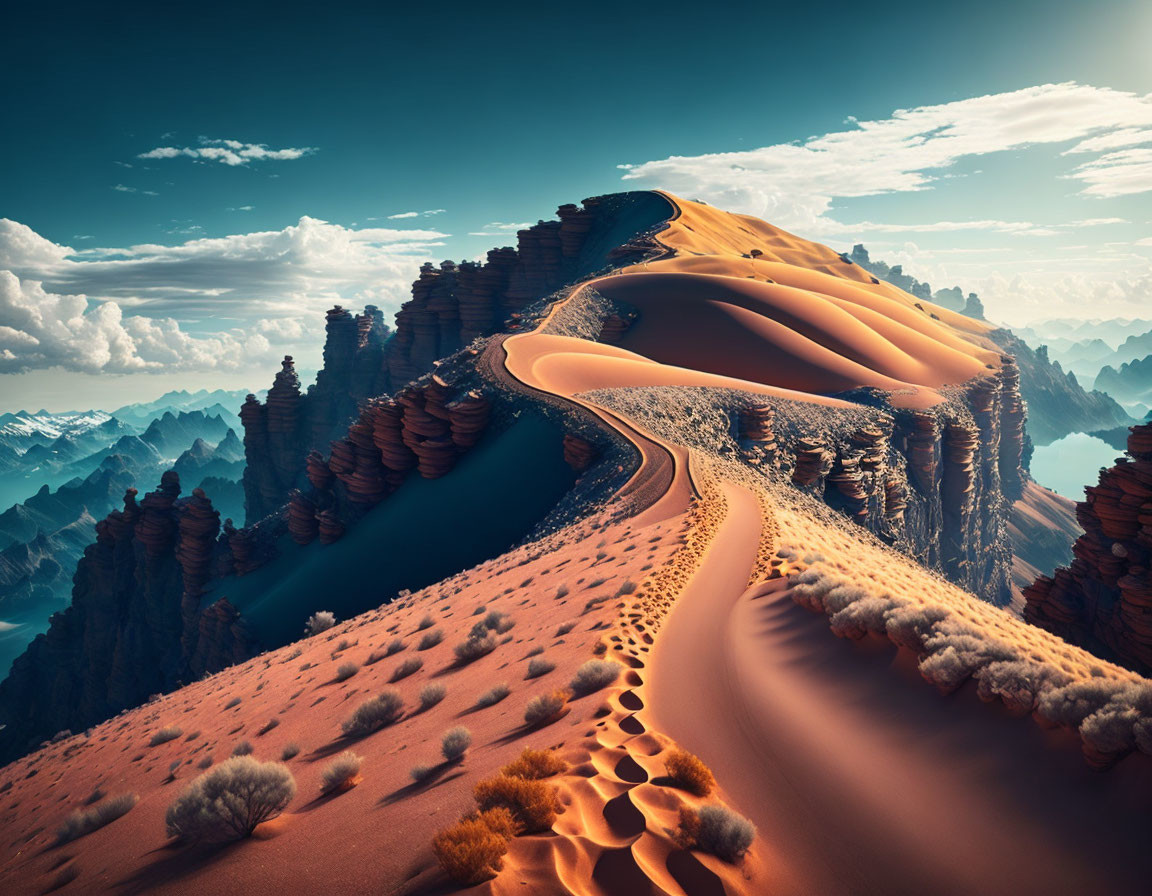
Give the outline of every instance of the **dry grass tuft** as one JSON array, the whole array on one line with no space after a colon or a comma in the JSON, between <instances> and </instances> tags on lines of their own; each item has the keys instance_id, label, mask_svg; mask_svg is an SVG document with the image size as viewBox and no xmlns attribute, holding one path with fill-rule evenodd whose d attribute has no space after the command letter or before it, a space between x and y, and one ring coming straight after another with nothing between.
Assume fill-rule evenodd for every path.
<instances>
[{"instance_id":1,"label":"dry grass tuft","mask_svg":"<svg viewBox=\"0 0 1152 896\"><path fill-rule=\"evenodd\" d=\"M376 697L370 699L360 705L349 719L342 723L343 733L350 737L361 737L366 736L394 723L401 717L403 710L403 700L395 691L386 691Z\"/></svg>"},{"instance_id":2,"label":"dry grass tuft","mask_svg":"<svg viewBox=\"0 0 1152 896\"><path fill-rule=\"evenodd\" d=\"M543 725L557 720L565 712L570 696L570 692L564 689L556 689L549 693L537 696L528 702L525 709L524 718L526 724L533 727Z\"/></svg>"},{"instance_id":3,"label":"dry grass tuft","mask_svg":"<svg viewBox=\"0 0 1152 896\"><path fill-rule=\"evenodd\" d=\"M473 795L478 807L482 811L499 808L505 809L512 814L520 830L525 833L538 833L550 829L555 821L557 813L562 809L555 787L542 781L501 775L478 782L474 787Z\"/></svg>"},{"instance_id":4,"label":"dry grass tuft","mask_svg":"<svg viewBox=\"0 0 1152 896\"><path fill-rule=\"evenodd\" d=\"M517 759L501 769L501 774L510 777L515 777L531 780L537 780L563 773L568 767L567 763L553 750L538 750L530 748L525 748Z\"/></svg>"},{"instance_id":5,"label":"dry grass tuft","mask_svg":"<svg viewBox=\"0 0 1152 896\"><path fill-rule=\"evenodd\" d=\"M680 845L687 849L698 849L716 856L729 863L737 863L744 855L756 837L756 828L748 819L720 805L708 805L697 810L683 806L680 811L680 823L676 838Z\"/></svg>"},{"instance_id":6,"label":"dry grass tuft","mask_svg":"<svg viewBox=\"0 0 1152 896\"><path fill-rule=\"evenodd\" d=\"M321 774L321 791L324 795L349 789L359 783L359 775L363 761L361 757L350 751L345 751L326 765Z\"/></svg>"},{"instance_id":7,"label":"dry grass tuft","mask_svg":"<svg viewBox=\"0 0 1152 896\"><path fill-rule=\"evenodd\" d=\"M699 797L704 797L710 794L715 784L714 776L707 766L695 755L682 749L671 749L665 759L665 767L669 777L676 786Z\"/></svg>"}]
</instances>

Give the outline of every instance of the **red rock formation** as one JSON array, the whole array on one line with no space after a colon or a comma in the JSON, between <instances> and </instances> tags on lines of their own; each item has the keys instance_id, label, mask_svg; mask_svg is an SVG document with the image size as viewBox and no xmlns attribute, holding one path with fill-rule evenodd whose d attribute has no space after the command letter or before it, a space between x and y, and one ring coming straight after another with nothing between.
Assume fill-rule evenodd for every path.
<instances>
[{"instance_id":1,"label":"red rock formation","mask_svg":"<svg viewBox=\"0 0 1152 896\"><path fill-rule=\"evenodd\" d=\"M792 483L801 486L808 486L817 483L831 471L834 457L833 453L824 446L819 443L804 439L798 439L795 444L795 464L792 476Z\"/></svg>"},{"instance_id":2,"label":"red rock formation","mask_svg":"<svg viewBox=\"0 0 1152 896\"><path fill-rule=\"evenodd\" d=\"M233 617L228 633L213 634L214 643L204 643L200 599L217 557L227 561L226 547L216 545L220 516L200 489L179 501L180 483L174 471L164 473L159 487L137 503L134 488L127 491L123 510L114 511L97 524L97 537L77 566L70 606L53 617L47 633L38 636L16 661L0 688L0 762L61 729L80 730L182 683L223 667L215 664L253 656L258 647Z\"/></svg>"},{"instance_id":3,"label":"red rock formation","mask_svg":"<svg viewBox=\"0 0 1152 896\"><path fill-rule=\"evenodd\" d=\"M1001 486L1006 496L1011 500L1019 498L1022 493L1024 482L1023 463L1026 413L1020 387L1020 373L1015 359L1004 355L1000 372L1001 386L999 467Z\"/></svg>"},{"instance_id":4,"label":"red rock formation","mask_svg":"<svg viewBox=\"0 0 1152 896\"><path fill-rule=\"evenodd\" d=\"M179 537L175 555L181 566L186 596L198 598L210 577L212 552L220 529L220 515L202 489L196 488L180 509L178 528Z\"/></svg>"},{"instance_id":5,"label":"red rock formation","mask_svg":"<svg viewBox=\"0 0 1152 896\"><path fill-rule=\"evenodd\" d=\"M563 456L566 463L577 472L582 472L589 468L596 458L598 453L595 447L582 437L569 433L563 437Z\"/></svg>"},{"instance_id":6,"label":"red rock formation","mask_svg":"<svg viewBox=\"0 0 1152 896\"><path fill-rule=\"evenodd\" d=\"M903 434L910 481L921 495L928 495L934 493L936 489L938 425L935 418L931 414L924 412L913 412L906 415Z\"/></svg>"},{"instance_id":7,"label":"red rock formation","mask_svg":"<svg viewBox=\"0 0 1152 896\"><path fill-rule=\"evenodd\" d=\"M1086 500L1077 505L1077 517L1085 532L1073 546L1074 560L1069 567L1057 569L1052 577L1042 576L1024 590L1026 619L1071 641L1117 659L1145 674L1152 673L1152 506L1152 423L1131 428L1127 457L1119 458L1115 466L1101 472L1098 485L1086 488Z\"/></svg>"},{"instance_id":8,"label":"red rock formation","mask_svg":"<svg viewBox=\"0 0 1152 896\"><path fill-rule=\"evenodd\" d=\"M345 531L345 526L333 510L329 509L318 512L317 516L319 540L321 544L328 545L335 543L342 537Z\"/></svg>"},{"instance_id":9,"label":"red rock formation","mask_svg":"<svg viewBox=\"0 0 1152 896\"><path fill-rule=\"evenodd\" d=\"M288 530L294 542L302 546L310 544L319 535L319 525L316 518L316 508L313 500L298 490L294 490L291 495L288 507Z\"/></svg>"}]
</instances>

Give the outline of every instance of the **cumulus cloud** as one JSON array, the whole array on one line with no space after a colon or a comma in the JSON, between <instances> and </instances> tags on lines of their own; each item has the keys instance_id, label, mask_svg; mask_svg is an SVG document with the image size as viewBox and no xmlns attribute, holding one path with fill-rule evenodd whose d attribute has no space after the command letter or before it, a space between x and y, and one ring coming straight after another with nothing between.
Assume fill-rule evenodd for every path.
<instances>
[{"instance_id":1,"label":"cumulus cloud","mask_svg":"<svg viewBox=\"0 0 1152 896\"><path fill-rule=\"evenodd\" d=\"M137 158L158 160L185 157L199 160L219 162L229 166L243 166L255 161L277 161L296 160L318 151L313 147L291 147L280 149L269 149L266 144L247 143L232 139L200 138L198 147L160 146L139 154Z\"/></svg>"},{"instance_id":2,"label":"cumulus cloud","mask_svg":"<svg viewBox=\"0 0 1152 896\"><path fill-rule=\"evenodd\" d=\"M785 227L812 234L838 232L843 228L828 216L833 200L926 189L962 159L1040 145L1080 141L1076 151L1086 152L1148 140L1152 124L1152 97L1068 82L898 111L885 120L851 121L853 128L794 143L779 144L746 151L673 157L624 166L624 180L639 181L739 211L763 216ZM1074 168L1068 176L1083 183L1082 194L1104 198L1152 190L1151 149L1112 152ZM1090 139L1105 140L1105 145L1091 144Z\"/></svg>"},{"instance_id":3,"label":"cumulus cloud","mask_svg":"<svg viewBox=\"0 0 1152 896\"><path fill-rule=\"evenodd\" d=\"M238 369L287 351L307 356L319 344L324 309L335 303L360 305L371 302L391 313L403 301L421 263L446 235L434 230L350 229L307 216L282 230L195 239L173 246L147 244L127 247L77 250L51 242L21 223L0 217L0 373L55 367L87 372L128 372Z\"/></svg>"}]
</instances>

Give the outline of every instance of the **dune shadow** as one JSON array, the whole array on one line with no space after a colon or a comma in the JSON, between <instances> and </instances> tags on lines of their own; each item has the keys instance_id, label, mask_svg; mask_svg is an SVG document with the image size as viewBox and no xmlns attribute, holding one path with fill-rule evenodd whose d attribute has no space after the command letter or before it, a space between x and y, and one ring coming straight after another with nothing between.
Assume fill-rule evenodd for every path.
<instances>
[{"instance_id":1,"label":"dune shadow","mask_svg":"<svg viewBox=\"0 0 1152 896\"><path fill-rule=\"evenodd\" d=\"M112 885L119 891L130 894L143 894L157 891L163 887L202 871L242 846L245 841L236 841L230 843L215 845L185 846L176 841L152 850L147 854L166 853L129 876Z\"/></svg>"},{"instance_id":2,"label":"dune shadow","mask_svg":"<svg viewBox=\"0 0 1152 896\"><path fill-rule=\"evenodd\" d=\"M427 777L420 781L415 781L388 794L380 799L376 805L381 808L390 805L417 793L429 790L462 776L465 772L458 764L445 762L437 766ZM454 769L455 773L449 774Z\"/></svg>"}]
</instances>

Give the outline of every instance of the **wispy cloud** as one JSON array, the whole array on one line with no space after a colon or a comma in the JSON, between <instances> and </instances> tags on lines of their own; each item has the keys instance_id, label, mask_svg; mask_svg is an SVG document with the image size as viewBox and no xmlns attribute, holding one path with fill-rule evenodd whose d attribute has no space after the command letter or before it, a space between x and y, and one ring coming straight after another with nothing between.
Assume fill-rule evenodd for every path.
<instances>
[{"instance_id":1,"label":"wispy cloud","mask_svg":"<svg viewBox=\"0 0 1152 896\"><path fill-rule=\"evenodd\" d=\"M138 193L142 195L153 196L157 196L158 192L147 190L143 190L122 184L117 184L112 187L114 191L126 193Z\"/></svg>"},{"instance_id":2,"label":"wispy cloud","mask_svg":"<svg viewBox=\"0 0 1152 896\"><path fill-rule=\"evenodd\" d=\"M404 300L421 262L448 235L434 230L375 228L351 229L306 216L285 229L192 240L172 246L147 244L118 248L76 249L54 243L22 224L0 217L0 373L56 367L89 372L159 372L244 368L287 352L308 358L322 342L323 311L334 303L357 304L372 302L391 312ZM242 324L211 333L193 321L236 319Z\"/></svg>"},{"instance_id":3,"label":"wispy cloud","mask_svg":"<svg viewBox=\"0 0 1152 896\"><path fill-rule=\"evenodd\" d=\"M408 211L387 216L387 220L393 220L432 216L445 213L446 209L433 209L419 212L415 211ZM370 218L369 220L375 220Z\"/></svg>"},{"instance_id":4,"label":"wispy cloud","mask_svg":"<svg viewBox=\"0 0 1152 896\"><path fill-rule=\"evenodd\" d=\"M1029 222L1019 222L996 220L947 221L902 224L865 221L839 225L843 228L842 233L861 234L888 233L924 233L980 231L1030 236L1051 236L1071 230L1108 225L1128 223L1126 219L1113 217L1082 219L1063 223L1042 225Z\"/></svg>"},{"instance_id":5,"label":"wispy cloud","mask_svg":"<svg viewBox=\"0 0 1152 896\"><path fill-rule=\"evenodd\" d=\"M186 157L198 160L219 162L229 166L241 166L260 161L277 161L296 160L317 152L315 147L293 147L278 149L269 149L266 144L247 143L231 139L200 138L199 145L195 147L160 146L138 155L139 159L169 159Z\"/></svg>"},{"instance_id":6,"label":"wispy cloud","mask_svg":"<svg viewBox=\"0 0 1152 896\"><path fill-rule=\"evenodd\" d=\"M250 205L243 205L245 206L231 207L226 208L229 211L240 211L245 212L254 210L254 206Z\"/></svg>"},{"instance_id":7,"label":"wispy cloud","mask_svg":"<svg viewBox=\"0 0 1152 896\"><path fill-rule=\"evenodd\" d=\"M786 227L815 235L842 230L829 214L833 200L928 189L962 159L1041 145L1079 141L1077 152L1099 151L1110 147L1138 145L1152 140L1152 97L1069 82L896 111L888 119L852 122L852 128L797 142L772 145L748 151L679 156L622 166L624 179L662 187L690 197L699 197L729 209L760 215ZM1152 149L1131 149L1106 155L1075 167L1067 176L1082 183L1082 195L1100 197L1127 195L1152 190Z\"/></svg>"},{"instance_id":8,"label":"wispy cloud","mask_svg":"<svg viewBox=\"0 0 1152 896\"><path fill-rule=\"evenodd\" d=\"M533 225L527 222L523 223L512 223L492 222L484 225L482 230L468 233L471 236L505 236L514 235L520 230L527 229Z\"/></svg>"}]
</instances>

